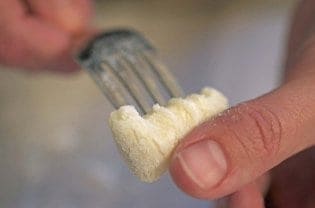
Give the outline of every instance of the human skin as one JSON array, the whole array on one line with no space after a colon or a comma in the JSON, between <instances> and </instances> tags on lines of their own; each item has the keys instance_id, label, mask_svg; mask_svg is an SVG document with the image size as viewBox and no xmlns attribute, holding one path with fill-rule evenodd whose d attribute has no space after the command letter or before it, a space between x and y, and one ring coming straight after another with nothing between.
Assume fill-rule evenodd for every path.
<instances>
[{"instance_id":1,"label":"human skin","mask_svg":"<svg viewBox=\"0 0 315 208\"><path fill-rule=\"evenodd\" d=\"M170 171L174 181L180 189L192 196L205 199L215 199L226 197L226 207L235 208L264 208L264 194L270 182L269 201L269 206L280 208L315 207L315 152L313 147L315 142L315 42L314 30L315 22L315 0L304 0L298 4L289 37L287 57L283 82L278 88L264 95L231 108L215 119L204 123L187 134L174 153ZM270 180L267 173L272 170Z\"/></svg>"},{"instance_id":2,"label":"human skin","mask_svg":"<svg viewBox=\"0 0 315 208\"><path fill-rule=\"evenodd\" d=\"M0 0L0 63L10 67L24 69L30 71L39 71L66 72L72 72L80 69L73 60L75 48L88 36L94 32L90 27L90 22L92 14L92 0Z\"/></svg>"}]
</instances>

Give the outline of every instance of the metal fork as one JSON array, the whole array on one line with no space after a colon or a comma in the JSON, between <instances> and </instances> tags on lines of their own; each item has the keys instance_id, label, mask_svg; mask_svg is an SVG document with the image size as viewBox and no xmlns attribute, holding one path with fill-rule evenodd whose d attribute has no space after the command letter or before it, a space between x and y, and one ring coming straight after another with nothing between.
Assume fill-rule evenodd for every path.
<instances>
[{"instance_id":1,"label":"metal fork","mask_svg":"<svg viewBox=\"0 0 315 208\"><path fill-rule=\"evenodd\" d=\"M101 34L91 41L83 51L78 55L78 61L84 69L86 69L104 94L116 109L123 105L131 104L136 106L143 114L149 112L153 103L165 104L167 97L179 97L183 96L183 91L173 76L160 60L158 59L155 48L139 33L135 31L126 30L115 30Z\"/></svg>"}]
</instances>

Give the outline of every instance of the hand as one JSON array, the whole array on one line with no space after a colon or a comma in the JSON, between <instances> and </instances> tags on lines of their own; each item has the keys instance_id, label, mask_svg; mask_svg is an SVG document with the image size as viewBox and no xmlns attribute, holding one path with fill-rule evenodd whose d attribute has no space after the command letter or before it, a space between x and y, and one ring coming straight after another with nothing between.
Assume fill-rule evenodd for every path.
<instances>
[{"instance_id":1,"label":"hand","mask_svg":"<svg viewBox=\"0 0 315 208\"><path fill-rule=\"evenodd\" d=\"M315 207L314 193L315 167L314 159L315 153L313 147L315 143L315 52L315 33L311 30L314 26L315 18L315 2L311 0L305 0L299 5L292 28L288 50L288 57L286 67L286 75L282 85L270 93L244 103L230 109L215 119L204 123L196 128L185 137L175 152L170 169L171 174L177 186L190 195L198 198L213 199L229 196L227 206L231 208L264 208L263 196L270 182L270 197L274 206L281 208ZM267 172L284 161L285 162L273 170L270 181ZM297 155L296 154L308 148L312 148Z\"/></svg>"},{"instance_id":2,"label":"hand","mask_svg":"<svg viewBox=\"0 0 315 208\"><path fill-rule=\"evenodd\" d=\"M33 71L43 70L47 70L67 72L75 71L79 68L74 62L72 57L73 49L80 40L91 33L89 27L92 12L91 1L89 0L0 0L0 64L15 67L28 69Z\"/></svg>"}]
</instances>

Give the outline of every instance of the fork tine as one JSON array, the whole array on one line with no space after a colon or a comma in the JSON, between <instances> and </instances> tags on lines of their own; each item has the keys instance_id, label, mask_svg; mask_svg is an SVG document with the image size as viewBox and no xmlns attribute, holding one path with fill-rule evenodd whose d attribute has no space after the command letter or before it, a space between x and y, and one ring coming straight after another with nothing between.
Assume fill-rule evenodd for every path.
<instances>
[{"instance_id":1,"label":"fork tine","mask_svg":"<svg viewBox=\"0 0 315 208\"><path fill-rule=\"evenodd\" d=\"M146 96L144 90L141 89L141 84L133 72L128 65L122 61L120 57L116 60L115 67L114 65L106 61L102 61L104 62L100 65L103 67L108 67L119 79L122 84L130 93L130 94L142 112L145 113L149 112L151 110L151 106L148 101L148 96Z\"/></svg>"},{"instance_id":2,"label":"fork tine","mask_svg":"<svg viewBox=\"0 0 315 208\"><path fill-rule=\"evenodd\" d=\"M99 68L95 68L91 69L90 67L87 71L97 84L103 93L115 108L117 108L123 105L127 102L122 89L117 79L114 74L110 73L106 68L97 67Z\"/></svg>"},{"instance_id":3,"label":"fork tine","mask_svg":"<svg viewBox=\"0 0 315 208\"><path fill-rule=\"evenodd\" d=\"M183 91L173 76L168 70L165 66L164 64L163 64L159 61L157 59L152 53L146 52L138 52L139 56L143 58L150 66L152 70L153 70L164 85L166 89L169 93L171 97L181 97L184 95Z\"/></svg>"},{"instance_id":4,"label":"fork tine","mask_svg":"<svg viewBox=\"0 0 315 208\"><path fill-rule=\"evenodd\" d=\"M126 29L122 29L103 33L91 40L83 51L78 55L78 62L87 70L111 103L117 108L123 105L131 104L135 104L139 111L145 113L150 112L152 101L165 105L165 100L168 96L163 96L165 91L172 97L181 97L183 94L182 90L172 75L168 70L155 56L155 49L141 34L135 31Z\"/></svg>"},{"instance_id":5,"label":"fork tine","mask_svg":"<svg viewBox=\"0 0 315 208\"><path fill-rule=\"evenodd\" d=\"M163 106L166 102L157 83L157 80L154 78L152 73L150 73L150 68L147 68L151 66L149 66L140 59L135 55L131 57L130 56L122 56L122 60L125 61L134 72L142 83L147 91L152 97L153 100L157 103Z\"/></svg>"}]
</instances>

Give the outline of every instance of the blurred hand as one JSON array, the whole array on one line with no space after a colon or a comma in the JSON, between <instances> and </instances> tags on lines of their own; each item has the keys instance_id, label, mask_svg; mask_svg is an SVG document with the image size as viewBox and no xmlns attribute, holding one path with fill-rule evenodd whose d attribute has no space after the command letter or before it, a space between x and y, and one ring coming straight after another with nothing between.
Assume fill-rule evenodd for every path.
<instances>
[{"instance_id":1,"label":"blurred hand","mask_svg":"<svg viewBox=\"0 0 315 208\"><path fill-rule=\"evenodd\" d=\"M299 5L292 28L288 50L288 58L286 66L286 75L282 85L273 91L258 98L240 104L230 109L215 119L204 123L196 128L185 137L174 153L170 171L175 182L183 191L196 198L213 199L228 196L226 207L235 208L264 208L263 196L270 182L271 207L284 208L315 207L315 152L313 147L315 142L315 38L313 29L315 25L315 0L305 0ZM283 161L285 161L272 172L270 181L267 172ZM312 148L305 152L294 155L308 148Z\"/></svg>"},{"instance_id":2,"label":"blurred hand","mask_svg":"<svg viewBox=\"0 0 315 208\"><path fill-rule=\"evenodd\" d=\"M49 70L67 72L75 71L79 68L72 59L73 48L75 48L75 45L91 33L89 26L92 13L91 0L0 0L0 64L9 66L33 70Z\"/></svg>"}]
</instances>

